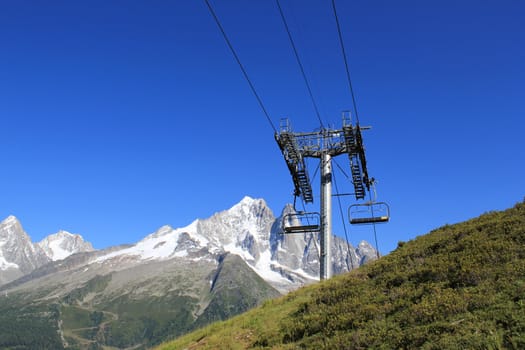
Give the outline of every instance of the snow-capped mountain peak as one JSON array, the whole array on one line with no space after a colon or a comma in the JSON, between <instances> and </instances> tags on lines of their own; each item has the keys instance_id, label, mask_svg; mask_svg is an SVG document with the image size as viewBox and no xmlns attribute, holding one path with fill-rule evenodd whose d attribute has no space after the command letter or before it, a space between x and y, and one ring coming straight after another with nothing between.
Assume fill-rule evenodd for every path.
<instances>
[{"instance_id":1,"label":"snow-capped mountain peak","mask_svg":"<svg viewBox=\"0 0 525 350\"><path fill-rule=\"evenodd\" d=\"M241 201L237 204L235 205L243 205L243 204L247 205L251 205L256 201L260 201L263 199L255 199L249 196L244 196Z\"/></svg>"},{"instance_id":2,"label":"snow-capped mountain peak","mask_svg":"<svg viewBox=\"0 0 525 350\"><path fill-rule=\"evenodd\" d=\"M10 215L0 223L6 226L15 224L19 222L19 221L15 216L11 215Z\"/></svg>"},{"instance_id":3,"label":"snow-capped mountain peak","mask_svg":"<svg viewBox=\"0 0 525 350\"><path fill-rule=\"evenodd\" d=\"M197 219L187 226L175 229L170 226L163 226L132 246L96 257L91 263L107 263L111 266L120 266L120 261L124 264L137 264L144 260L153 261L167 260L176 258L194 261L203 259L212 260L225 253L237 254L256 272L280 291L293 289L303 284L318 280L319 270L318 234L290 235L283 235L281 231L281 222L284 214L294 212L293 205L286 205L280 218L276 218L264 200L246 197L228 209L217 213L206 219ZM375 250L366 243L360 244L359 249L350 248L339 237L333 237L333 269L337 274L348 270L352 266L358 266L361 262L375 257Z\"/></svg>"},{"instance_id":4,"label":"snow-capped mountain peak","mask_svg":"<svg viewBox=\"0 0 525 350\"><path fill-rule=\"evenodd\" d=\"M7 218L0 222L0 246L4 241L4 243L11 237L15 236L15 235L19 236L23 236L25 235L20 222L15 216L11 215L7 217Z\"/></svg>"},{"instance_id":5,"label":"snow-capped mountain peak","mask_svg":"<svg viewBox=\"0 0 525 350\"><path fill-rule=\"evenodd\" d=\"M143 241L146 240L148 240L160 237L170 234L173 230L173 228L169 225L165 225L161 227L158 230L153 233L150 234L143 239Z\"/></svg>"},{"instance_id":6,"label":"snow-capped mountain peak","mask_svg":"<svg viewBox=\"0 0 525 350\"><path fill-rule=\"evenodd\" d=\"M92 251L94 250L91 243L87 242L78 234L73 234L62 230L54 234L48 236L37 244L51 260L55 261L64 259L75 253Z\"/></svg>"},{"instance_id":7,"label":"snow-capped mountain peak","mask_svg":"<svg viewBox=\"0 0 525 350\"><path fill-rule=\"evenodd\" d=\"M23 275L50 261L40 247L34 245L19 221L15 216L11 215L4 220L0 222L0 284L10 281Z\"/></svg>"},{"instance_id":8,"label":"snow-capped mountain peak","mask_svg":"<svg viewBox=\"0 0 525 350\"><path fill-rule=\"evenodd\" d=\"M226 211L231 214L239 213L243 213L247 215L251 212L257 213L261 208L267 208L267 205L264 199L255 199L248 196L245 196L240 202L236 204Z\"/></svg>"}]
</instances>

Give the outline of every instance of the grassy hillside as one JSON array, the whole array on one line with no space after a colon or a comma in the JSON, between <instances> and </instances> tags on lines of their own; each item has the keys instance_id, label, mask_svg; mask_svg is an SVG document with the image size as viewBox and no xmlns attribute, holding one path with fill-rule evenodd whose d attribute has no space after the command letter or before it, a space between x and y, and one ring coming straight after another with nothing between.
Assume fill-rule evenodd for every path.
<instances>
[{"instance_id":1,"label":"grassy hillside","mask_svg":"<svg viewBox=\"0 0 525 350\"><path fill-rule=\"evenodd\" d=\"M445 226L407 243L400 243L395 251L379 260L352 272L295 292L282 298L266 302L263 306L225 322L214 324L159 347L163 350L174 349L247 349L251 348L294 349L525 349L525 203L519 203L513 208L500 212L491 212L463 223Z\"/></svg>"},{"instance_id":2,"label":"grassy hillside","mask_svg":"<svg viewBox=\"0 0 525 350\"><path fill-rule=\"evenodd\" d=\"M97 275L72 287L67 282L73 278L68 271L57 276L52 274L48 283L30 280L16 286L20 289L7 289L0 292L0 349L19 350L54 349L97 350L124 349L143 350L213 322L234 316L260 304L265 300L279 296L279 292L272 287L259 276L237 255L227 254L221 257L219 264L205 260L185 264L177 260L154 262L102 275Z\"/></svg>"}]
</instances>

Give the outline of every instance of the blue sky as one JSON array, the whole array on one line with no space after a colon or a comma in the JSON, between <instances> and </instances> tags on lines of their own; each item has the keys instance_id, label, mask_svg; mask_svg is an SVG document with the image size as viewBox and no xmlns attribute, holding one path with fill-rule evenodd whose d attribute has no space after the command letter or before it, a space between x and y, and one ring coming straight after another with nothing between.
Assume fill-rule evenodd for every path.
<instances>
[{"instance_id":1,"label":"blue sky","mask_svg":"<svg viewBox=\"0 0 525 350\"><path fill-rule=\"evenodd\" d=\"M164 224L180 227L232 206L246 195L266 200L277 216L292 196L293 184L269 126L203 1L4 1L0 2L0 119L2 123L0 187L0 219L15 214L35 242L61 229L81 234L97 248L135 242ZM378 180L378 199L390 202L392 222L376 227L381 252L394 250L398 241L406 241L439 226L468 219L487 211L507 208L524 199L525 113L525 4L521 1L336 1L362 124L373 126L364 136L370 174ZM318 122L274 1L211 1L275 125L284 117L289 117L296 131L307 132L318 128ZM281 0L282 5L324 122L338 129L341 125L341 111L352 108L332 10L329 1ZM354 228L347 225L351 242L374 241L372 227ZM334 173L341 193L352 189L341 172ZM338 234L343 235L337 203L334 199L334 226ZM314 179L315 211L319 197L318 176ZM346 156L335 159L342 168L348 168ZM342 199L343 211L353 202L351 197ZM317 164L310 162L311 177Z\"/></svg>"}]
</instances>

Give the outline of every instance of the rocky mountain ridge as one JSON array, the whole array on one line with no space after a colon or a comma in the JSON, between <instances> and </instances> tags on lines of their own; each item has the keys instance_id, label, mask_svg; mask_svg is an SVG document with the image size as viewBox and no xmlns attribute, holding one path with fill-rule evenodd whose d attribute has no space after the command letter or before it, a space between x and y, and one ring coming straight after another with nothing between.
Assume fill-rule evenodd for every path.
<instances>
[{"instance_id":1,"label":"rocky mountain ridge","mask_svg":"<svg viewBox=\"0 0 525 350\"><path fill-rule=\"evenodd\" d=\"M50 260L41 247L32 243L30 238L23 229L19 221L13 215L0 222L0 284L8 282L22 276L47 263Z\"/></svg>"},{"instance_id":2,"label":"rocky mountain ridge","mask_svg":"<svg viewBox=\"0 0 525 350\"><path fill-rule=\"evenodd\" d=\"M154 261L180 258L192 261L198 261L203 259L214 260L216 256L226 253L238 255L261 277L281 292L286 292L317 280L319 273L319 253L318 235L309 233L293 235L283 235L281 228L282 217L293 209L289 204L285 207L281 216L276 218L263 199L255 199L246 197L229 209L217 213L206 219L198 219L185 227L175 229L169 226L164 226L128 248L114 251L97 257L90 263L115 266L121 263L134 264L147 261ZM357 248L350 247L340 238L334 237L332 243L332 262L334 274L342 273L360 265L366 261L376 257L375 249L366 242L361 242Z\"/></svg>"},{"instance_id":3,"label":"rocky mountain ridge","mask_svg":"<svg viewBox=\"0 0 525 350\"><path fill-rule=\"evenodd\" d=\"M48 236L36 244L46 253L46 255L53 261L62 260L75 253L93 251L94 249L91 243L85 241L81 235L77 234L73 234L63 230Z\"/></svg>"},{"instance_id":4,"label":"rocky mountain ridge","mask_svg":"<svg viewBox=\"0 0 525 350\"><path fill-rule=\"evenodd\" d=\"M120 269L150 261L160 261L178 258L193 261L204 259L214 261L220 254L231 253L240 256L256 273L273 286L282 292L286 292L317 280L319 272L319 250L318 235L309 233L289 235L282 235L281 224L284 215L293 211L291 204L285 207L277 219L264 200L245 197L237 204L206 219L198 219L185 227L175 229L167 225L162 227L135 244L119 248L115 247L98 252L82 263L87 266L104 266L108 271ZM84 240L81 236L62 231L47 237L39 243L33 244L16 218L11 216L0 224L0 260L1 282L5 283L29 273L53 261L63 260L75 253L94 251L92 245ZM335 274L347 271L376 256L375 249L366 242L361 242L357 248L349 246L340 237L334 236L332 242L332 267Z\"/></svg>"},{"instance_id":5,"label":"rocky mountain ridge","mask_svg":"<svg viewBox=\"0 0 525 350\"><path fill-rule=\"evenodd\" d=\"M88 251L92 251L93 247L89 242L85 242L81 236L72 234L66 231L60 231L47 237L39 243L33 243L30 237L24 230L20 222L16 217L11 215L4 220L0 222L0 285L11 281L30 273L52 261L61 260L75 253Z\"/></svg>"}]
</instances>

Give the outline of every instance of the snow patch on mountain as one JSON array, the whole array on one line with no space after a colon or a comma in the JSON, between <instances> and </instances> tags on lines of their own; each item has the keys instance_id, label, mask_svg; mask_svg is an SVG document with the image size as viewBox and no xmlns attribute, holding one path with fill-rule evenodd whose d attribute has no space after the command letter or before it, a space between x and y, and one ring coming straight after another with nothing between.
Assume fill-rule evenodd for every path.
<instances>
[{"instance_id":1,"label":"snow patch on mountain","mask_svg":"<svg viewBox=\"0 0 525 350\"><path fill-rule=\"evenodd\" d=\"M95 259L93 263L100 263L118 257L124 256L133 257L138 260L162 260L177 257L181 258L186 257L192 252L194 252L209 245L209 240L197 232L198 219L184 228L173 229L170 225L166 225L160 228L155 232L147 236L133 246L106 254Z\"/></svg>"},{"instance_id":2,"label":"snow patch on mountain","mask_svg":"<svg viewBox=\"0 0 525 350\"><path fill-rule=\"evenodd\" d=\"M17 264L9 262L2 256L0 256L0 271L4 271L10 269L19 269L19 267Z\"/></svg>"},{"instance_id":3,"label":"snow patch on mountain","mask_svg":"<svg viewBox=\"0 0 525 350\"><path fill-rule=\"evenodd\" d=\"M170 257L176 248L178 239L182 230L174 230L168 226L164 226L154 233L132 246L131 247L116 251L97 258L94 262L102 262L123 255L134 257L141 260L158 259L164 259Z\"/></svg>"},{"instance_id":4,"label":"snow patch on mountain","mask_svg":"<svg viewBox=\"0 0 525 350\"><path fill-rule=\"evenodd\" d=\"M85 241L80 234L73 234L62 230L54 234L48 236L38 243L38 245L52 261L62 260L75 253L92 251L94 250L91 243Z\"/></svg>"},{"instance_id":5,"label":"snow patch on mountain","mask_svg":"<svg viewBox=\"0 0 525 350\"><path fill-rule=\"evenodd\" d=\"M254 271L255 271L264 279L272 284L280 284L289 285L291 281L277 271L271 268L274 267L283 267L278 263L271 260L271 252L267 250L260 255L260 258L253 267Z\"/></svg>"}]
</instances>

